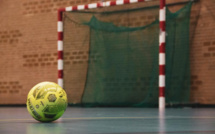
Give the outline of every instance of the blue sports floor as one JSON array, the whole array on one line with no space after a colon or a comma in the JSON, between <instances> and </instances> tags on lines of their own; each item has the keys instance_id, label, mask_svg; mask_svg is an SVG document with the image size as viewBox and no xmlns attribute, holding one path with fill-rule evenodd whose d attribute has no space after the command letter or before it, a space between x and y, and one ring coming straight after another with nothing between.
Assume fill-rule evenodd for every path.
<instances>
[{"instance_id":1,"label":"blue sports floor","mask_svg":"<svg viewBox=\"0 0 215 134\"><path fill-rule=\"evenodd\" d=\"M150 109L146 108L76 108L68 107L62 118L52 123L41 123L33 119L28 113L26 107L0 107L0 134L215 134L215 108L202 109L193 108L173 109L166 109L165 113L159 113L157 108L153 108Z\"/></svg>"}]
</instances>

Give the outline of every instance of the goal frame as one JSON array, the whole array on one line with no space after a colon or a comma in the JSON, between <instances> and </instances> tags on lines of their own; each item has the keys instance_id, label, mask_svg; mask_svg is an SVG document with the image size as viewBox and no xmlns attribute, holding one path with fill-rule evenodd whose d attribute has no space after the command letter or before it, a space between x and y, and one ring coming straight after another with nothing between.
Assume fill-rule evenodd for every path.
<instances>
[{"instance_id":1,"label":"goal frame","mask_svg":"<svg viewBox=\"0 0 215 134\"><path fill-rule=\"evenodd\" d=\"M83 10L88 9L102 8L106 7L122 5L136 3L149 1L153 1L151 0L115 0L117 1L112 1L100 2L82 5L71 6L63 8L58 9L58 20L57 25L58 39L57 43L58 53L58 85L60 85L63 89L63 20L63 12L67 12ZM161 110L165 109L165 42L166 34L165 30L166 12L166 8L165 1L167 0L160 0L159 20L160 33L159 34L159 64L159 78L158 82L159 94L159 109Z\"/></svg>"}]
</instances>

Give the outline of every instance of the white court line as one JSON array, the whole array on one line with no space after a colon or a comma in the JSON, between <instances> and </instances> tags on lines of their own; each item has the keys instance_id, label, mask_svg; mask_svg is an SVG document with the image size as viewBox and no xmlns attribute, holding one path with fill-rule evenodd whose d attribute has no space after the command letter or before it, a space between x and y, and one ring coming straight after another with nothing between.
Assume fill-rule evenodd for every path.
<instances>
[{"instance_id":1,"label":"white court line","mask_svg":"<svg viewBox=\"0 0 215 134\"><path fill-rule=\"evenodd\" d=\"M61 118L61 120L99 120L114 119L160 119L160 117L156 116L149 117L145 116L147 117L86 117L70 118ZM192 117L176 116L167 116L162 118L163 119L215 119L215 117L211 116L198 116L200 117L196 116ZM31 119L0 119L0 122L9 121L21 121L34 120L33 118Z\"/></svg>"}]
</instances>

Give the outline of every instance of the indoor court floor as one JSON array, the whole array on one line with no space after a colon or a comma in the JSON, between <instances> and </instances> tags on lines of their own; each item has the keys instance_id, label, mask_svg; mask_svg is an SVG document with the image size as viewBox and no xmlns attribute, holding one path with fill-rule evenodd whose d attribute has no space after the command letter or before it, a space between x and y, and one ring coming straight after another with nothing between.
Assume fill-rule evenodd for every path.
<instances>
[{"instance_id":1,"label":"indoor court floor","mask_svg":"<svg viewBox=\"0 0 215 134\"><path fill-rule=\"evenodd\" d=\"M29 114L26 107L0 107L0 134L215 134L215 108L179 108L175 109L171 108L167 108L164 113L159 111L155 108L78 108L68 107L62 118L54 122L50 123L41 123L33 119Z\"/></svg>"}]
</instances>

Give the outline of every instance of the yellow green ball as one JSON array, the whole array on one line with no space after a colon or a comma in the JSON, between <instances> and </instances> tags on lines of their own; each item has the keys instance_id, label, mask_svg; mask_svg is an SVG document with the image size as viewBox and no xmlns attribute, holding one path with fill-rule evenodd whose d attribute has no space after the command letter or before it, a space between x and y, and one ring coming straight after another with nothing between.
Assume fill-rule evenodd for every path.
<instances>
[{"instance_id":1,"label":"yellow green ball","mask_svg":"<svg viewBox=\"0 0 215 134\"><path fill-rule=\"evenodd\" d=\"M65 111L67 107L67 97L66 93L58 84L51 82L41 82L33 87L28 93L26 105L27 105L27 109L31 116L35 119L42 122L51 122L56 120L62 116Z\"/></svg>"}]
</instances>

